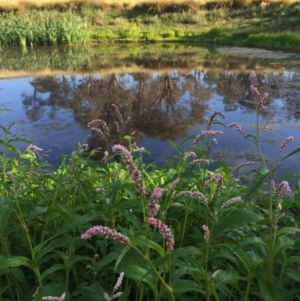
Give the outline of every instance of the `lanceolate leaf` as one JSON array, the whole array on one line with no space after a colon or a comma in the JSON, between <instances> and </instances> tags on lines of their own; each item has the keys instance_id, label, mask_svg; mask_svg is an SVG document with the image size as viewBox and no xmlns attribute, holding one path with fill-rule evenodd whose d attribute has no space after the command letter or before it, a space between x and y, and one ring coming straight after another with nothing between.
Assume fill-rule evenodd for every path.
<instances>
[{"instance_id":1,"label":"lanceolate leaf","mask_svg":"<svg viewBox=\"0 0 300 301\"><path fill-rule=\"evenodd\" d=\"M123 249L121 253L116 261L115 267L114 270L116 270L118 266L127 252L132 248L130 247L132 246L128 245L124 248Z\"/></svg>"},{"instance_id":2,"label":"lanceolate leaf","mask_svg":"<svg viewBox=\"0 0 300 301\"><path fill-rule=\"evenodd\" d=\"M257 270L256 274L255 274L258 284L260 290L261 296L260 300L277 301L285 301L283 297L281 295L275 284L270 283L266 278L265 280L263 273L260 272L262 271Z\"/></svg>"},{"instance_id":3,"label":"lanceolate leaf","mask_svg":"<svg viewBox=\"0 0 300 301\"><path fill-rule=\"evenodd\" d=\"M299 284L300 280L300 273L296 271L288 271L284 273L287 275L292 279L298 282Z\"/></svg>"},{"instance_id":4,"label":"lanceolate leaf","mask_svg":"<svg viewBox=\"0 0 300 301\"><path fill-rule=\"evenodd\" d=\"M234 270L226 270L219 272L216 277L215 282L216 285L222 285L226 283L237 283L243 278Z\"/></svg>"},{"instance_id":5,"label":"lanceolate leaf","mask_svg":"<svg viewBox=\"0 0 300 301\"><path fill-rule=\"evenodd\" d=\"M255 142L256 140L256 136L255 136L251 134L247 134L246 136L245 134L245 139L252 138Z\"/></svg>"},{"instance_id":6,"label":"lanceolate leaf","mask_svg":"<svg viewBox=\"0 0 300 301\"><path fill-rule=\"evenodd\" d=\"M174 148L178 153L179 154L183 153L182 152L182 151L178 145L171 141L168 142L174 147Z\"/></svg>"},{"instance_id":7,"label":"lanceolate leaf","mask_svg":"<svg viewBox=\"0 0 300 301\"><path fill-rule=\"evenodd\" d=\"M0 254L0 269L5 269L13 267L25 266L29 268L33 268L32 267L30 260L24 257L20 256L4 256Z\"/></svg>"},{"instance_id":8,"label":"lanceolate leaf","mask_svg":"<svg viewBox=\"0 0 300 301\"><path fill-rule=\"evenodd\" d=\"M286 236L280 236L280 237L276 239L274 246L274 256L279 252L285 249L291 248L294 244L294 241Z\"/></svg>"},{"instance_id":9,"label":"lanceolate leaf","mask_svg":"<svg viewBox=\"0 0 300 301\"><path fill-rule=\"evenodd\" d=\"M65 246L67 246L72 243L73 243L80 238L74 237L76 238L70 236L66 237L63 237L56 239L51 240L49 244L45 247L40 250L37 254L36 258L38 262L43 258L43 256L52 251L53 249Z\"/></svg>"},{"instance_id":10,"label":"lanceolate leaf","mask_svg":"<svg viewBox=\"0 0 300 301\"><path fill-rule=\"evenodd\" d=\"M292 256L288 258L287 261L288 264L296 263L300 263L300 256Z\"/></svg>"},{"instance_id":11,"label":"lanceolate leaf","mask_svg":"<svg viewBox=\"0 0 300 301\"><path fill-rule=\"evenodd\" d=\"M172 285L174 295L175 294L182 294L188 292L199 292L203 294L205 294L204 286L197 283L192 280L188 280L178 279Z\"/></svg>"},{"instance_id":12,"label":"lanceolate leaf","mask_svg":"<svg viewBox=\"0 0 300 301\"><path fill-rule=\"evenodd\" d=\"M52 274L58 270L64 270L64 265L62 264L54 264L54 265L49 268L50 269L45 270L41 276L42 279L45 279L47 276Z\"/></svg>"},{"instance_id":13,"label":"lanceolate leaf","mask_svg":"<svg viewBox=\"0 0 300 301\"><path fill-rule=\"evenodd\" d=\"M300 229L299 228L291 227L285 227L281 229L277 232L277 236L279 236L283 234L291 234L300 233Z\"/></svg>"},{"instance_id":14,"label":"lanceolate leaf","mask_svg":"<svg viewBox=\"0 0 300 301\"><path fill-rule=\"evenodd\" d=\"M153 249L157 251L161 257L164 257L165 255L166 254L164 249L159 245L153 241L148 239L144 236L141 235L134 239L140 244L138 245L148 246L148 247Z\"/></svg>"},{"instance_id":15,"label":"lanceolate leaf","mask_svg":"<svg viewBox=\"0 0 300 301\"><path fill-rule=\"evenodd\" d=\"M127 276L126 277L134 280L139 283L140 282L142 282L147 283L155 292L157 289L157 284L158 278L151 275L149 271L141 267L133 265L129 265L127 266L123 266L120 268L120 272L125 272L123 273Z\"/></svg>"},{"instance_id":16,"label":"lanceolate leaf","mask_svg":"<svg viewBox=\"0 0 300 301\"><path fill-rule=\"evenodd\" d=\"M201 251L197 248L192 246L188 246L186 247L178 248L174 250L171 254L171 256L172 258L185 257L189 255L200 255L201 253Z\"/></svg>"},{"instance_id":17,"label":"lanceolate leaf","mask_svg":"<svg viewBox=\"0 0 300 301\"><path fill-rule=\"evenodd\" d=\"M217 238L221 235L227 230L229 230L233 227L235 227L251 223L255 223L263 220L264 218L263 216L252 211L245 209L239 209L232 208L225 210L221 211L221 213L219 217L219 222L211 231L210 235L210 239L213 240Z\"/></svg>"},{"instance_id":18,"label":"lanceolate leaf","mask_svg":"<svg viewBox=\"0 0 300 301\"><path fill-rule=\"evenodd\" d=\"M286 156L281 159L281 161L283 161L293 155L300 152L300 148L297 148L297 149L293 151Z\"/></svg>"},{"instance_id":19,"label":"lanceolate leaf","mask_svg":"<svg viewBox=\"0 0 300 301\"><path fill-rule=\"evenodd\" d=\"M272 169L271 171L266 168L261 168L259 173L258 175L253 181L251 185L248 190L248 192L245 198L245 201L247 201L250 197L260 186L263 182L266 177L272 172L274 171Z\"/></svg>"},{"instance_id":20,"label":"lanceolate leaf","mask_svg":"<svg viewBox=\"0 0 300 301\"><path fill-rule=\"evenodd\" d=\"M119 256L119 252L117 251L113 252L111 252L107 254L107 255L100 259L92 266L92 270L95 272L100 270L104 267L110 264L115 261L118 257Z\"/></svg>"}]
</instances>

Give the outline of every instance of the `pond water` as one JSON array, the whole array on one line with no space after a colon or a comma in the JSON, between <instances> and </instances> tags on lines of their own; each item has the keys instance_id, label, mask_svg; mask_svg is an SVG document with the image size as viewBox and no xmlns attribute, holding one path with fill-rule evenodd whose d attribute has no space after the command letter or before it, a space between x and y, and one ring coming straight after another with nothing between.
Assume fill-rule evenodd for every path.
<instances>
[{"instance_id":1,"label":"pond water","mask_svg":"<svg viewBox=\"0 0 300 301\"><path fill-rule=\"evenodd\" d=\"M11 131L11 136L19 136L31 140L33 144L41 148L44 160L56 167L61 161L63 154L69 154L78 148L78 143L86 142L91 132L87 125L91 120L99 118L105 120L109 126L112 134L116 134L116 114L111 104L118 104L124 119L131 116L131 120L121 134L131 135L139 147L145 147L151 154L145 156L145 161L162 163L170 156L177 153L169 141L180 143L187 137L197 135L207 127L202 117L208 117L215 111L222 111L228 119L223 122L227 125L234 121L240 123L245 133L241 134L234 128L227 129L220 125L214 125L212 129L224 131L224 135L218 137L218 144L212 147L212 156L216 159L222 159L232 166L248 160L258 160L258 152L250 139L245 139L246 134L255 134L255 104L249 89L249 74L255 70L258 77L260 91L270 93L267 108L260 116L262 151L270 163L278 163L280 159L278 150L283 140L288 136L294 136L295 140L286 147L281 157L300 146L300 55L251 49L235 48L222 48L212 49L195 45L156 44L152 45L97 45L86 47L75 47L37 48L24 50L17 48L5 48L0 51L0 103L1 125L6 126L12 122L16 122ZM283 175L291 172L300 173L299 154L282 163L276 175L277 180ZM193 141L184 142L184 147L188 148ZM19 143L18 148L24 149L24 145ZM260 166L262 162L256 161L255 166Z\"/></svg>"}]
</instances>

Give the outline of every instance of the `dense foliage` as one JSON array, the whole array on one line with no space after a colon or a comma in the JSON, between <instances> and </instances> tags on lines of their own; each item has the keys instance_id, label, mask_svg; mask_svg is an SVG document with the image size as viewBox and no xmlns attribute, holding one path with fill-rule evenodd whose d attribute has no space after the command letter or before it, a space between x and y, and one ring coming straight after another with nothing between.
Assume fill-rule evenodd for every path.
<instances>
[{"instance_id":1,"label":"dense foliage","mask_svg":"<svg viewBox=\"0 0 300 301\"><path fill-rule=\"evenodd\" d=\"M75 2L64 0L54 4L46 1L39 4L23 1L18 6L16 1L8 1L0 5L0 46L7 45L17 45L23 47L37 45L69 44L91 42L145 42L170 41L211 43L221 45L228 45L261 47L274 50L276 49L296 51L300 49L299 37L300 27L299 23L300 9L299 3L293 1L287 2L258 1L254 3L248 0L228 1L156 1L134 2L117 4L111 0L106 2L92 1L93 2L79 1Z\"/></svg>"},{"instance_id":2,"label":"dense foliage","mask_svg":"<svg viewBox=\"0 0 300 301\"><path fill-rule=\"evenodd\" d=\"M54 11L44 12L39 12L34 10L25 12L22 16L16 15L12 13L3 16L0 21L0 46L21 46L23 47L37 45L53 45L60 44L85 43L89 36L87 25L80 17L70 12L67 12L63 14Z\"/></svg>"},{"instance_id":3,"label":"dense foliage","mask_svg":"<svg viewBox=\"0 0 300 301\"><path fill-rule=\"evenodd\" d=\"M48 166L40 160L41 149L31 144L21 153L13 144L27 141L20 138L10 138L9 133L12 124L7 128L1 126L1 137L0 230L1 235L0 276L0 296L2 300L137 300L295 300L299 297L300 266L299 245L300 185L292 194L286 177L281 183L275 184L273 178L279 163L298 153L300 149L287 153L294 137L289 137L278 146L279 160L271 164L266 161L260 149L258 128L260 115L266 105L267 93L261 94L257 87L256 75L252 74L250 80L257 113L256 135L246 135L238 123L225 125L225 115L221 112L215 112L206 119L207 129L195 137L187 137L191 145L188 151L174 144L179 154L161 167L152 164L144 165L142 153L146 151L133 144L130 136L122 137L122 133L130 119L124 120L119 108L114 104L117 129L121 136L112 137L106 123L98 119L89 123L94 137L99 140L100 149L88 150L84 144L79 151L65 158L57 170L48 172ZM217 136L224 134L220 129L239 130L243 139L252 139L261 155L261 167L241 173L243 166L251 166L252 162L243 162L234 168L221 161L215 162L219 167L212 171L210 167L210 150L217 144ZM97 155L101 160L91 160ZM118 144L111 144L119 139Z\"/></svg>"}]
</instances>

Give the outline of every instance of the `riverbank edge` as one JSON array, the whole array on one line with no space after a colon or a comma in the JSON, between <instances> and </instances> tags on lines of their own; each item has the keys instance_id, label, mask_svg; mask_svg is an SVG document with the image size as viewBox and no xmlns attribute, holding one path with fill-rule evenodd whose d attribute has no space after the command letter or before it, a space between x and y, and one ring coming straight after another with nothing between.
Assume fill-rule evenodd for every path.
<instances>
[{"instance_id":1,"label":"riverbank edge","mask_svg":"<svg viewBox=\"0 0 300 301\"><path fill-rule=\"evenodd\" d=\"M292 31L277 33L266 33L252 34L242 39L239 37L235 37L225 31L225 30L216 27L201 33L195 37L170 38L154 39L112 39L99 37L99 31L91 31L89 40L85 43L95 44L104 43L118 44L116 43L196 43L207 44L217 46L226 46L247 47L281 51L295 52L300 50L300 33L290 32Z\"/></svg>"}]
</instances>

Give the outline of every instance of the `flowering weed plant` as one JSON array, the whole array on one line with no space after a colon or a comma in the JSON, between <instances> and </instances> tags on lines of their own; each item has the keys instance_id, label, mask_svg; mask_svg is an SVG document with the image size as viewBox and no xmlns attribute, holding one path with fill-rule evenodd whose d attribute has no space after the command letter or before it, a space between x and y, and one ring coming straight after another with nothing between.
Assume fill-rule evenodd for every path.
<instances>
[{"instance_id":1,"label":"flowering weed plant","mask_svg":"<svg viewBox=\"0 0 300 301\"><path fill-rule=\"evenodd\" d=\"M1 127L2 134L0 160L1 177L0 188L0 297L2 301L15 300L119 300L123 301L162 300L296 300L300 294L299 216L300 212L300 184L292 191L286 178L280 183L275 183L273 179L279 162L267 163L260 148L258 127L260 115L267 105L268 93L260 94L256 74L250 74L250 92L256 100L257 125L256 135L247 135L238 123L225 124L226 116L221 112L216 112L206 119L207 129L195 137L190 137L190 149L184 150L177 145L178 156L161 167L143 163L143 150L131 142L131 137L127 136L117 144L112 145L110 130L106 123L99 119L88 124L106 150L101 161L90 160L77 153L65 158L57 170L47 171L48 166L37 158L38 148L28 147L23 153L16 149L13 143L22 139L9 139L9 128ZM230 128L237 129L244 139L251 139L261 155L261 167L252 161L242 162L235 168L219 161L219 168L211 171L211 149L217 147L218 135L225 135ZM287 153L287 148L292 146L293 137L289 137L278 146L279 157L281 162L298 153L300 149ZM119 134L126 125L119 108L113 105L117 119L115 125ZM253 169L246 174L242 172L245 167ZM223 131L213 128L222 126Z\"/></svg>"}]
</instances>

